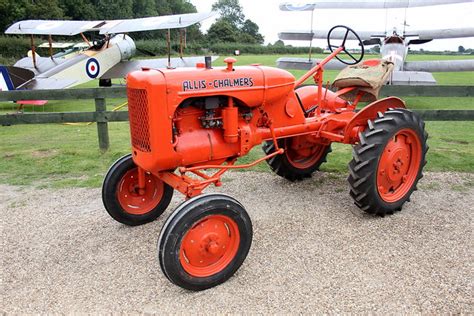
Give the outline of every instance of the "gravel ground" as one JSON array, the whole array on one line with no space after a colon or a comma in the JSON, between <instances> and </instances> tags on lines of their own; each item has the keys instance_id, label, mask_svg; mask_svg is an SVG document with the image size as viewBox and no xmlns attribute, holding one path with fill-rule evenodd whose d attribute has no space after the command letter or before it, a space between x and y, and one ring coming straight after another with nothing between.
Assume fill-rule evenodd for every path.
<instances>
[{"instance_id":1,"label":"gravel ground","mask_svg":"<svg viewBox=\"0 0 474 316\"><path fill-rule=\"evenodd\" d=\"M170 284L161 272L156 257L156 241L164 220L182 199L177 193L165 216L153 223L132 228L114 222L103 209L99 189L70 189L54 190L0 185L1 233L1 313L137 312L154 313L318 313L322 312L337 313L474 313L473 285L473 236L474 174L430 173L421 181L420 188L401 212L389 217L381 218L364 215L353 205L343 175L319 174L301 183L290 183L272 174L247 172L227 174L225 186L218 190L236 197L249 210L254 226L254 240L248 258L236 275L223 285L203 292L189 292Z\"/></svg>"}]
</instances>

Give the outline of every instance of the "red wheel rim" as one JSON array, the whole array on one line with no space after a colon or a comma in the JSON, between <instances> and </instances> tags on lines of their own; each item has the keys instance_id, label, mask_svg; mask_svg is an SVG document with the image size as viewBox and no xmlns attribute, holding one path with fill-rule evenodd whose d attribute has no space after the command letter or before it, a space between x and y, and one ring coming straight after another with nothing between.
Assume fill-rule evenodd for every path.
<instances>
[{"instance_id":1,"label":"red wheel rim","mask_svg":"<svg viewBox=\"0 0 474 316\"><path fill-rule=\"evenodd\" d=\"M225 269L237 254L240 242L240 235L237 223L229 217L222 215L210 215L198 221L185 235L181 243L179 259L184 270L189 274L195 277L207 277L215 274Z\"/></svg>"},{"instance_id":2,"label":"red wheel rim","mask_svg":"<svg viewBox=\"0 0 474 316\"><path fill-rule=\"evenodd\" d=\"M392 203L400 200L408 193L416 180L421 162L422 149L420 140L416 132L411 129L402 129L395 134L387 143L381 156L378 164L377 173L377 187L379 195L385 202Z\"/></svg>"},{"instance_id":3,"label":"red wheel rim","mask_svg":"<svg viewBox=\"0 0 474 316\"><path fill-rule=\"evenodd\" d=\"M304 169L308 168L312 166L318 161L319 161L324 153L327 146L319 144L315 144L307 141L305 136L297 136L285 140L285 152L288 162L295 167L299 169Z\"/></svg>"},{"instance_id":4,"label":"red wheel rim","mask_svg":"<svg viewBox=\"0 0 474 316\"><path fill-rule=\"evenodd\" d=\"M150 173L145 173L145 188L141 195L138 189L138 168L133 168L125 173L125 174L120 181L117 188L117 196L119 204L125 212L135 215L143 215L153 210L160 202L163 196L164 190L164 183Z\"/></svg>"}]
</instances>

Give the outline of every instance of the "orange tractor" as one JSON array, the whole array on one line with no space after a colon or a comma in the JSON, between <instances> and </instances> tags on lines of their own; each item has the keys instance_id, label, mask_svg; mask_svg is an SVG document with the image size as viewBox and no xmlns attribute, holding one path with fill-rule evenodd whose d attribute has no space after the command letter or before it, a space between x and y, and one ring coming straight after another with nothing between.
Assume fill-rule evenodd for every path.
<instances>
[{"instance_id":1,"label":"orange tractor","mask_svg":"<svg viewBox=\"0 0 474 316\"><path fill-rule=\"evenodd\" d=\"M244 206L233 198L223 194L201 194L209 184L221 186L221 177L227 170L250 167L265 160L276 174L291 181L310 177L326 159L332 141L353 145L353 158L349 165L350 194L359 208L366 212L382 216L398 211L409 198L421 177L427 149L424 124L417 114L406 109L403 101L393 96L375 101L357 111L356 105L368 93L366 87L356 84L344 87L335 92L323 87L323 69L325 64L334 57L345 63L362 65L362 71L382 62L373 60L360 63L364 54L362 42L352 29L338 25L328 33L328 43L332 53L297 81L292 74L284 70L257 65L234 67L235 59L225 58L226 67L212 67L209 60L193 69L146 69L130 73L127 80L132 153L121 158L110 167L103 184L103 202L108 213L116 220L127 225L140 225L154 220L164 212L171 200L174 190L181 192L187 198L167 219L160 233L158 244L159 261L163 272L170 281L186 289L201 290L220 284L232 276L245 260L252 242L252 224ZM265 156L249 164L235 165L237 159L247 154L253 147L262 143ZM346 50L345 41L350 33L359 40L362 53L357 59ZM341 45L331 45L330 34L336 28L345 28L346 36ZM301 85L310 77L314 78L316 85ZM346 53L352 60L340 59L339 53Z\"/></svg>"}]
</instances>

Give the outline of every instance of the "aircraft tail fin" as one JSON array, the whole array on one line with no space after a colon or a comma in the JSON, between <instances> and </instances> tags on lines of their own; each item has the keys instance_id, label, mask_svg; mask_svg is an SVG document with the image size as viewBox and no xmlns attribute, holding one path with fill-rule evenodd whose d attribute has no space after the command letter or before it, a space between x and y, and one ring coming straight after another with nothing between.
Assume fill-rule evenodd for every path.
<instances>
[{"instance_id":1,"label":"aircraft tail fin","mask_svg":"<svg viewBox=\"0 0 474 316\"><path fill-rule=\"evenodd\" d=\"M16 67L12 67L0 65L0 91L7 91L16 90L21 84L25 83L30 80L31 71ZM47 103L47 100L19 100L15 102L21 106L17 110L21 110L24 105L43 105ZM23 77L20 76L23 75Z\"/></svg>"},{"instance_id":2,"label":"aircraft tail fin","mask_svg":"<svg viewBox=\"0 0 474 316\"><path fill-rule=\"evenodd\" d=\"M3 91L8 91L13 90L15 89L12 81L7 67L2 65L0 65L0 90Z\"/></svg>"}]
</instances>

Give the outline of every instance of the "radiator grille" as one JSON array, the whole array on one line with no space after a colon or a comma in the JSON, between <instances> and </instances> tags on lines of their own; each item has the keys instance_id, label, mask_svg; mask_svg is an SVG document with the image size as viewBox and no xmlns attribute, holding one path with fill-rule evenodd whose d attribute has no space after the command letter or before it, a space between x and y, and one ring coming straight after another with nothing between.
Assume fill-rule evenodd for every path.
<instances>
[{"instance_id":1,"label":"radiator grille","mask_svg":"<svg viewBox=\"0 0 474 316\"><path fill-rule=\"evenodd\" d=\"M131 138L132 146L144 152L151 152L150 141L149 128L149 124L147 91L143 89L139 89L127 88L128 101L129 117L131 134Z\"/></svg>"}]
</instances>

